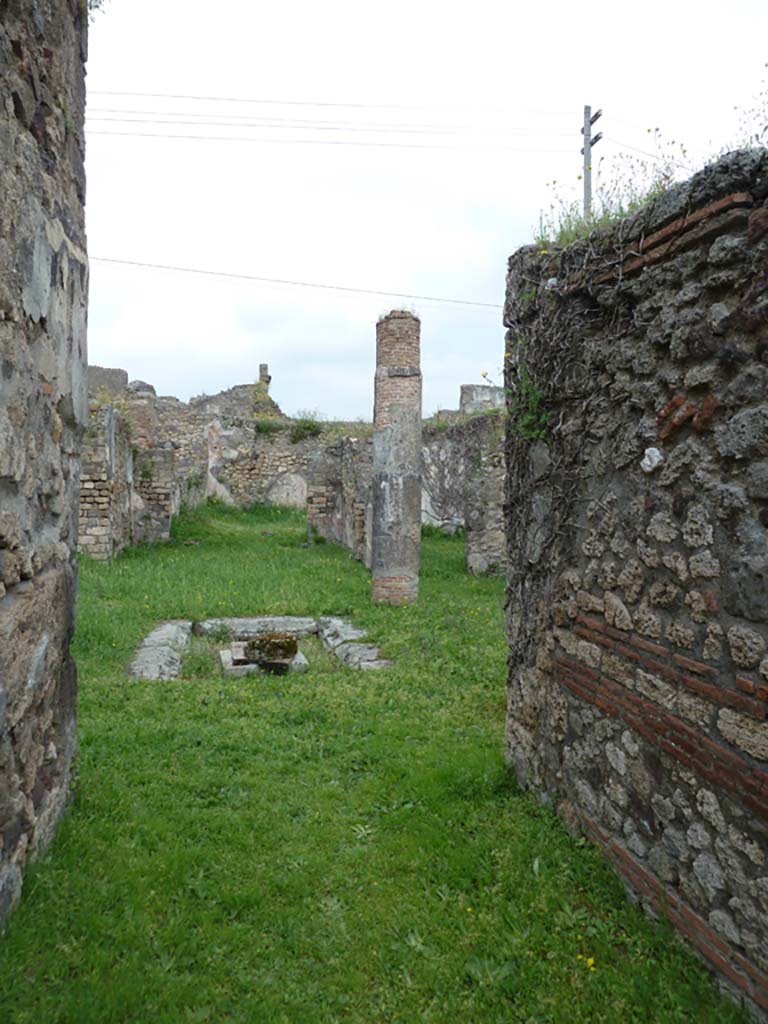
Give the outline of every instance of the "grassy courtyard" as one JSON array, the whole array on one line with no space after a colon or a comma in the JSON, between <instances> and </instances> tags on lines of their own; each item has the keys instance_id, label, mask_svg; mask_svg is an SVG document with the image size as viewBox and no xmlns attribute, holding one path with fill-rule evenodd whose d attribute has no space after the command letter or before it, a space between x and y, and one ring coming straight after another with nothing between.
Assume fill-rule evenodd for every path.
<instances>
[{"instance_id":1,"label":"grassy courtyard","mask_svg":"<svg viewBox=\"0 0 768 1024\"><path fill-rule=\"evenodd\" d=\"M80 675L78 777L70 809L49 852L29 874L23 900L0 947L0 1020L5 1024L220 1024L524 1022L685 1022L729 1024L746 1018L717 994L705 972L664 926L653 924L626 901L622 886L592 848L566 834L551 811L517 790L503 763L505 664L502 581L465 576L461 540L426 536L419 605L400 609L371 606L369 574L340 547L306 546L303 517L275 510L236 511L212 506L182 516L170 545L128 551L110 566L82 560L76 650ZM383 672L353 672L315 648L306 675L224 681L199 650L189 658L180 681L136 682L124 670L141 638L161 619L268 614L340 615L367 629L394 665Z\"/></svg>"}]
</instances>

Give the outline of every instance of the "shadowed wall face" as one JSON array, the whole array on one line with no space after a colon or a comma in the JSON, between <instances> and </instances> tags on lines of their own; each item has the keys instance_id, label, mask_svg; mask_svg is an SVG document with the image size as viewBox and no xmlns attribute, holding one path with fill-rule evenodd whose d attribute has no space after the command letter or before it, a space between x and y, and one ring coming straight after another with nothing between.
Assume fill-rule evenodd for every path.
<instances>
[{"instance_id":1,"label":"shadowed wall face","mask_svg":"<svg viewBox=\"0 0 768 1024\"><path fill-rule=\"evenodd\" d=\"M0 22L0 221L0 930L19 896L25 867L48 842L67 796L75 737L76 675L69 649L74 624L79 442L87 419L86 354L87 265L83 208L85 185L83 159L84 71L87 20L86 5L58 0L39 0L35 4L5 3Z\"/></svg>"},{"instance_id":2,"label":"shadowed wall face","mask_svg":"<svg viewBox=\"0 0 768 1024\"><path fill-rule=\"evenodd\" d=\"M377 360L374 409L372 552L373 600L394 604L403 604L415 600L418 594L421 516L421 417L420 322L414 315L402 311L394 311L377 323Z\"/></svg>"},{"instance_id":3,"label":"shadowed wall face","mask_svg":"<svg viewBox=\"0 0 768 1024\"><path fill-rule=\"evenodd\" d=\"M556 804L563 817L598 842L636 895L689 939L719 976L756 1013L768 1014L768 151L731 153L612 229L562 250L521 249L510 261L505 319L508 332L507 533L509 548L508 632L510 644L507 733L509 759L520 780Z\"/></svg>"}]
</instances>

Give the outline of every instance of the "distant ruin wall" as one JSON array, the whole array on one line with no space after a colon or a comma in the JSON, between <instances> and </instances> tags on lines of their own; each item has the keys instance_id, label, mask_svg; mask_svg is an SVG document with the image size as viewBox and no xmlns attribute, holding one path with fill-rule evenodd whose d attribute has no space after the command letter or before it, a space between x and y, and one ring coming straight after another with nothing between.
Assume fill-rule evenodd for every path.
<instances>
[{"instance_id":1,"label":"distant ruin wall","mask_svg":"<svg viewBox=\"0 0 768 1024\"><path fill-rule=\"evenodd\" d=\"M281 428L287 421L268 394L269 377L266 366L261 365L259 383L236 386L213 396L199 396L186 403L172 396L157 396L152 385L139 381L128 382L128 373L119 369L91 366L88 371L90 396L95 401L116 403L129 424L133 446L140 451L160 449L174 451L174 470L181 504L194 506L211 496L221 496L243 505L269 500L272 487L286 504L304 504L307 497L300 482L279 481L275 478L294 472L300 473L304 466L301 450L292 445L284 432L262 436L256 431L255 418L259 415L267 417L270 424Z\"/></svg>"},{"instance_id":2,"label":"distant ruin wall","mask_svg":"<svg viewBox=\"0 0 768 1024\"><path fill-rule=\"evenodd\" d=\"M503 388L489 385L478 385L471 384L460 386L460 403L459 412L463 415L470 415L482 412L486 412L496 409L503 409L505 405L505 394Z\"/></svg>"},{"instance_id":3,"label":"distant ruin wall","mask_svg":"<svg viewBox=\"0 0 768 1024\"><path fill-rule=\"evenodd\" d=\"M486 574L493 575L503 574L507 564L507 552L504 504L506 471L504 445L506 421L505 412L481 415L468 422L465 428L467 459L466 479L463 497L466 539L466 564L469 572L476 575Z\"/></svg>"},{"instance_id":4,"label":"distant ruin wall","mask_svg":"<svg viewBox=\"0 0 768 1024\"><path fill-rule=\"evenodd\" d=\"M103 399L122 397L126 392L129 381L128 373L124 369L114 368L107 368L94 365L89 365L87 372L87 379L89 395Z\"/></svg>"},{"instance_id":5,"label":"distant ruin wall","mask_svg":"<svg viewBox=\"0 0 768 1024\"><path fill-rule=\"evenodd\" d=\"M66 801L75 742L76 672L69 650L74 624L79 442L87 419L86 368L86 300L88 275L83 210L85 184L83 159L84 73L87 13L80 1L40 0L35 4L4 3L0 31L0 472L0 930L19 896L25 867L48 842Z\"/></svg>"},{"instance_id":6,"label":"distant ruin wall","mask_svg":"<svg viewBox=\"0 0 768 1024\"><path fill-rule=\"evenodd\" d=\"M441 428L431 427L425 430L422 454L422 522L446 530L464 528L466 532L466 562L468 571L474 574L502 574L506 563L506 543L503 510L505 469L504 450L505 412L490 405L482 413L466 418L459 418L449 425Z\"/></svg>"},{"instance_id":7,"label":"distant ruin wall","mask_svg":"<svg viewBox=\"0 0 768 1024\"><path fill-rule=\"evenodd\" d=\"M129 544L167 540L170 536L173 517L179 513L183 501L188 500L193 487L205 497L205 474L201 471L197 479L180 477L177 472L175 447L166 443L159 447L139 447L135 445L126 401L122 398L112 405L107 392L101 392L107 396L107 405L91 399L88 425L82 448L79 512L79 551L99 560L109 560Z\"/></svg>"},{"instance_id":8,"label":"distant ruin wall","mask_svg":"<svg viewBox=\"0 0 768 1024\"><path fill-rule=\"evenodd\" d=\"M424 427L422 450L422 523L449 531L466 527L467 569L473 573L502 573L506 562L506 547L503 512L504 476L504 412L495 412L455 422L443 428ZM320 448L308 460L308 520L311 530L331 541L344 545L369 568L371 563L371 536L373 451L371 438L342 438L335 444Z\"/></svg>"},{"instance_id":9,"label":"distant ruin wall","mask_svg":"<svg viewBox=\"0 0 768 1024\"><path fill-rule=\"evenodd\" d=\"M373 443L371 438L342 438L335 444L316 452L310 463L308 478L307 518L310 533L347 547L357 559L371 568L371 530L373 463Z\"/></svg>"},{"instance_id":10,"label":"distant ruin wall","mask_svg":"<svg viewBox=\"0 0 768 1024\"><path fill-rule=\"evenodd\" d=\"M88 377L93 412L88 432L81 507L81 549L96 557L109 558L123 547L128 536L150 540L169 535L162 515L146 513L138 484L130 484L134 532L125 523L122 479L134 478L127 446L115 447L114 424L99 410L112 405L118 423L126 425L134 452L172 451L177 492L171 506L195 506L210 496L245 507L258 503L306 508L315 533L347 547L370 568L371 561L371 511L372 451L370 437L355 435L357 424L323 424L319 433L302 433L297 423L284 416L268 394L269 368L262 366L257 384L238 385L216 395L193 398L188 404L169 396L157 396L152 385L139 381L128 382L128 373L121 369L89 366ZM425 424L422 449L421 522L449 531L467 527L467 568L476 573L503 571L505 552L502 509L504 468L502 439L505 412L493 408L495 388L472 386L472 392L484 395L481 412L466 417L454 411L436 424ZM363 436L371 428L360 425Z\"/></svg>"},{"instance_id":11,"label":"distant ruin wall","mask_svg":"<svg viewBox=\"0 0 768 1024\"><path fill-rule=\"evenodd\" d=\"M768 152L727 156L612 230L562 250L522 249L510 260L505 318L509 331L506 382L511 394L507 455L507 532L509 540L509 639L508 757L521 783L538 791L603 848L637 898L671 921L753 1013L768 1012L768 295Z\"/></svg>"},{"instance_id":12,"label":"distant ruin wall","mask_svg":"<svg viewBox=\"0 0 768 1024\"><path fill-rule=\"evenodd\" d=\"M170 538L171 522L180 510L181 498L175 468L175 452L169 448L136 451L134 459L134 487L140 502L134 521L134 540L139 541L153 541Z\"/></svg>"},{"instance_id":13,"label":"distant ruin wall","mask_svg":"<svg viewBox=\"0 0 768 1024\"><path fill-rule=\"evenodd\" d=\"M133 455L130 430L125 419L113 406L99 406L91 412L82 448L80 482L79 531L79 550L99 560L110 559L136 538L133 520L136 504L133 482Z\"/></svg>"}]
</instances>

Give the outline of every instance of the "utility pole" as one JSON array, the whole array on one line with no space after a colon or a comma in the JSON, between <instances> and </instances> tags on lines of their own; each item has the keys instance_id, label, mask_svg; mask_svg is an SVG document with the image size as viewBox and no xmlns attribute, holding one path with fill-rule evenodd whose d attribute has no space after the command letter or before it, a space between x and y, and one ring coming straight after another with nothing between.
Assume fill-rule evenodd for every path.
<instances>
[{"instance_id":1,"label":"utility pole","mask_svg":"<svg viewBox=\"0 0 768 1024\"><path fill-rule=\"evenodd\" d=\"M598 143L602 137L602 133L598 132L593 138L591 128L602 115L601 109L592 116L591 106L585 104L583 126L581 130L584 138L584 145L581 151L583 155L584 211L584 219L588 221L592 214L592 147Z\"/></svg>"}]
</instances>

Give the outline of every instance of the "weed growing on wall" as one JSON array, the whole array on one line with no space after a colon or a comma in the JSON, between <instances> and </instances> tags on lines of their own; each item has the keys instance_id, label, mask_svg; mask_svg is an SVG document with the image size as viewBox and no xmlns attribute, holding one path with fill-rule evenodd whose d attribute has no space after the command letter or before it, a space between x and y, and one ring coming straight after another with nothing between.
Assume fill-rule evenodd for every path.
<instances>
[{"instance_id":1,"label":"weed growing on wall","mask_svg":"<svg viewBox=\"0 0 768 1024\"><path fill-rule=\"evenodd\" d=\"M292 443L297 443L308 438L319 436L323 430L323 426L319 418L319 413L311 411L302 410L298 412L296 417L290 428L290 432L289 436Z\"/></svg>"},{"instance_id":2,"label":"weed growing on wall","mask_svg":"<svg viewBox=\"0 0 768 1024\"><path fill-rule=\"evenodd\" d=\"M619 154L601 157L593 169L593 211L590 217L584 217L582 199L573 194L581 187L582 175L572 185L554 180L548 183L552 196L548 209L540 213L539 225L533 241L543 249L552 244L567 245L597 229L607 227L655 199L675 182L689 175L691 169L686 162L688 154L684 144L664 138L659 129L648 129L649 143L655 151L655 156Z\"/></svg>"},{"instance_id":3,"label":"weed growing on wall","mask_svg":"<svg viewBox=\"0 0 768 1024\"><path fill-rule=\"evenodd\" d=\"M509 346L516 343L514 386L505 388L511 433L529 441L540 440L546 438L550 414L546 406L544 392L534 378L526 360L526 347L521 334L507 342ZM508 346L507 354L511 351Z\"/></svg>"},{"instance_id":4,"label":"weed growing on wall","mask_svg":"<svg viewBox=\"0 0 768 1024\"><path fill-rule=\"evenodd\" d=\"M540 388L531 380L525 367L521 366L519 371L516 389L511 392L510 405L510 414L513 424L513 429L521 436L529 440L545 439L547 432L547 426L551 415L544 406L544 397Z\"/></svg>"},{"instance_id":5,"label":"weed growing on wall","mask_svg":"<svg viewBox=\"0 0 768 1024\"><path fill-rule=\"evenodd\" d=\"M274 416L260 414L256 414L253 419L253 426L254 430L257 435L272 435L280 432L284 430L288 427L288 423Z\"/></svg>"},{"instance_id":6,"label":"weed growing on wall","mask_svg":"<svg viewBox=\"0 0 768 1024\"><path fill-rule=\"evenodd\" d=\"M622 153L599 159L593 169L593 213L585 218L580 193L582 174L573 182L552 181L548 183L552 198L547 209L540 213L539 223L534 235L534 243L544 249L551 245L567 245L597 229L607 227L644 206L673 184L687 177L700 167L692 166L689 151L684 143L664 137L660 128L647 128L648 156ZM762 147L768 143L768 78L764 73L755 94L747 104L734 107L737 123L734 138L709 156L712 160L734 149Z\"/></svg>"}]
</instances>

